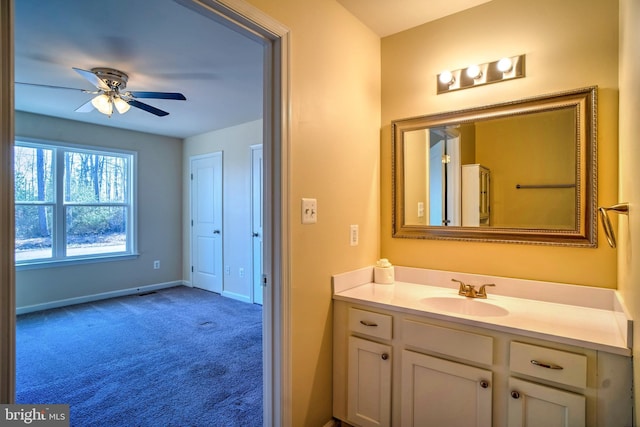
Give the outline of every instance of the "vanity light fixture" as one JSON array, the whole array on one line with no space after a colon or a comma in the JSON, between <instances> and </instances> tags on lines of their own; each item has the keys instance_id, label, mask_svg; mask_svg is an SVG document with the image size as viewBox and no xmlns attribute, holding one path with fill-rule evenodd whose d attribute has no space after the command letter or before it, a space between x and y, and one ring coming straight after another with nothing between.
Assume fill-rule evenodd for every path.
<instances>
[{"instance_id":1,"label":"vanity light fixture","mask_svg":"<svg viewBox=\"0 0 640 427\"><path fill-rule=\"evenodd\" d=\"M492 62L481 64L473 64L464 69L450 70L446 70L437 75L437 93L440 94L462 89L523 77L525 77L525 54L511 57L506 57Z\"/></svg>"},{"instance_id":2,"label":"vanity light fixture","mask_svg":"<svg viewBox=\"0 0 640 427\"><path fill-rule=\"evenodd\" d=\"M483 74L481 69L479 65L473 64L466 69L466 75L470 78L476 80L482 77Z\"/></svg>"}]
</instances>

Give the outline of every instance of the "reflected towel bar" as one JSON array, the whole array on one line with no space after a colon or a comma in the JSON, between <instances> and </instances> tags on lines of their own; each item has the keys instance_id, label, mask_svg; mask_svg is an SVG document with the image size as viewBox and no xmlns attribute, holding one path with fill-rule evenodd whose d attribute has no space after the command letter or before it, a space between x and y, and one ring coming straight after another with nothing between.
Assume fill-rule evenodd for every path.
<instances>
[{"instance_id":1,"label":"reflected towel bar","mask_svg":"<svg viewBox=\"0 0 640 427\"><path fill-rule=\"evenodd\" d=\"M528 185L516 184L516 189L537 189L558 188L575 188L576 184L550 184L532 185Z\"/></svg>"},{"instance_id":2,"label":"reflected towel bar","mask_svg":"<svg viewBox=\"0 0 640 427\"><path fill-rule=\"evenodd\" d=\"M620 203L609 207L599 207L598 209L606 237L609 244L611 248L616 248L616 244L615 233L614 231L608 215L608 211L612 211L620 214L629 215L629 203Z\"/></svg>"}]
</instances>

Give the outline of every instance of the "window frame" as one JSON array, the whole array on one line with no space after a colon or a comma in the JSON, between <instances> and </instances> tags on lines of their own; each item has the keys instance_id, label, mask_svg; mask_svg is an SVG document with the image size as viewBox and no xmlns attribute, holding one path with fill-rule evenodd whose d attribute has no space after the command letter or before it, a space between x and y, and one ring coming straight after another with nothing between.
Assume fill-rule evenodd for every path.
<instances>
[{"instance_id":1,"label":"window frame","mask_svg":"<svg viewBox=\"0 0 640 427\"><path fill-rule=\"evenodd\" d=\"M53 201L17 201L14 194L15 207L22 206L52 206L53 212L53 223L51 227L52 257L19 261L15 261L16 270L23 270L91 263L117 261L138 258L138 247L137 199L138 152L119 148L78 144L56 141L42 140L17 136L13 139L16 146L47 149L52 150L53 190ZM108 156L117 156L126 158L128 163L128 170L126 174L128 192L123 202L78 202L65 200L64 185L65 164L64 159L66 152L81 153ZM125 207L126 241L126 251L73 255L66 254L67 228L66 212L69 208L90 206L119 207Z\"/></svg>"}]
</instances>

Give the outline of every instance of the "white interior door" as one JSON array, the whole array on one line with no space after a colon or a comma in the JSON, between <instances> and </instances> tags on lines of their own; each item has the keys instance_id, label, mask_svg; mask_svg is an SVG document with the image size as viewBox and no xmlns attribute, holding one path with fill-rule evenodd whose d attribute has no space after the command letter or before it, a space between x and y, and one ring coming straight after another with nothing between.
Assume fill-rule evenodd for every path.
<instances>
[{"instance_id":1,"label":"white interior door","mask_svg":"<svg viewBox=\"0 0 640 427\"><path fill-rule=\"evenodd\" d=\"M262 305L263 301L262 273L263 253L263 152L262 145L256 145L251 147L252 161L252 170L251 174L252 184L252 235L253 239L252 243L253 257L253 302Z\"/></svg>"},{"instance_id":2,"label":"white interior door","mask_svg":"<svg viewBox=\"0 0 640 427\"><path fill-rule=\"evenodd\" d=\"M222 218L222 151L191 158L191 202L192 228L191 243L192 277L191 281L193 286L218 293L222 292L223 271Z\"/></svg>"}]
</instances>

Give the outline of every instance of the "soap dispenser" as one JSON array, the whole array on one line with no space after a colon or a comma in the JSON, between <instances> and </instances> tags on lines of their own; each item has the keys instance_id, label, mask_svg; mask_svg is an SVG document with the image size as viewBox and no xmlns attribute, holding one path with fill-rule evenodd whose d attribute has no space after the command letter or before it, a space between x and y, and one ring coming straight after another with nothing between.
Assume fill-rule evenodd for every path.
<instances>
[{"instance_id":1,"label":"soap dispenser","mask_svg":"<svg viewBox=\"0 0 640 427\"><path fill-rule=\"evenodd\" d=\"M378 284L390 284L394 283L394 268L388 259L382 258L376 262L376 266L374 268L374 282Z\"/></svg>"}]
</instances>

